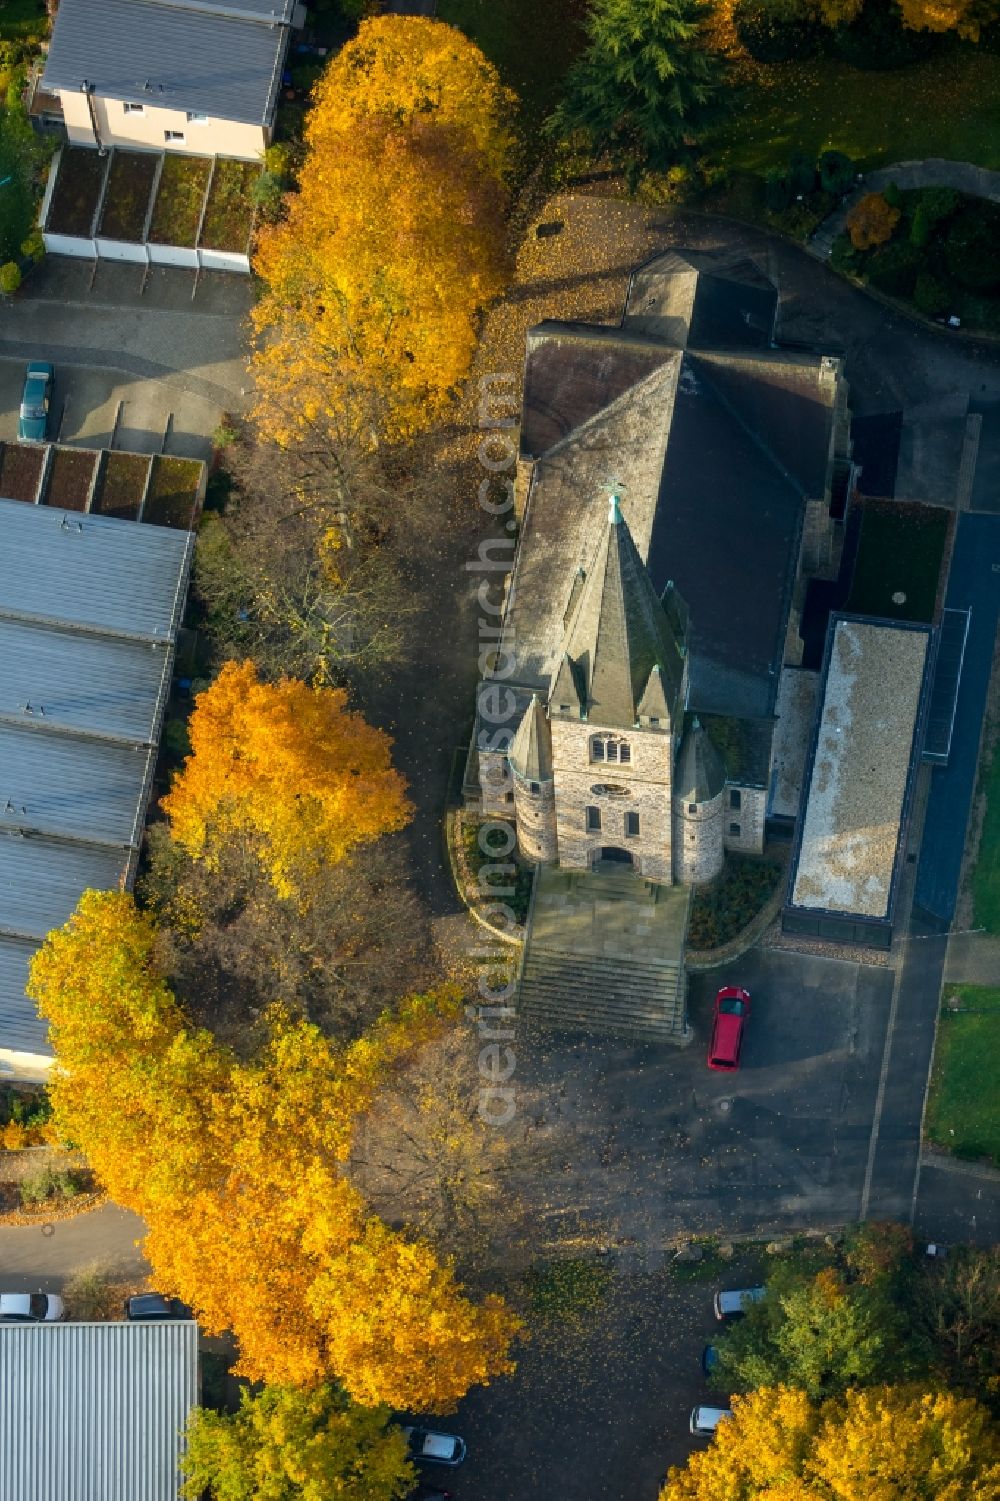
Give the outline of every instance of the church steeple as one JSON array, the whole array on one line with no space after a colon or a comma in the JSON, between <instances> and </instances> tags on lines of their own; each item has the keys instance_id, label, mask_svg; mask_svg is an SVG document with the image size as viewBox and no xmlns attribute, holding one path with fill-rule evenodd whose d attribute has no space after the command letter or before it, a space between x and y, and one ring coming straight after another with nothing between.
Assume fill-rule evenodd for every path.
<instances>
[{"instance_id":1,"label":"church steeple","mask_svg":"<svg viewBox=\"0 0 1000 1501\"><path fill-rule=\"evenodd\" d=\"M667 614L656 593L624 519L618 494L611 494L606 526L568 625L550 700L554 712L559 713L561 704L567 704L594 723L613 728L631 728L642 717L670 720L676 712L682 689L685 643L677 628L680 616Z\"/></svg>"}]
</instances>

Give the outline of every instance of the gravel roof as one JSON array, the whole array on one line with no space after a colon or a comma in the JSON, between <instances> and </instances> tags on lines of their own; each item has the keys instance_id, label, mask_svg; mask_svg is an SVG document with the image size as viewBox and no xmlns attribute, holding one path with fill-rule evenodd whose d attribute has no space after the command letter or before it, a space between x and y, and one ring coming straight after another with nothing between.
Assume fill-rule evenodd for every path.
<instances>
[{"instance_id":1,"label":"gravel roof","mask_svg":"<svg viewBox=\"0 0 1000 1501\"><path fill-rule=\"evenodd\" d=\"M899 627L840 617L833 627L815 751L809 777L802 836L792 888L792 906L856 914L876 919L888 917L896 855L930 636L928 627Z\"/></svg>"}]
</instances>

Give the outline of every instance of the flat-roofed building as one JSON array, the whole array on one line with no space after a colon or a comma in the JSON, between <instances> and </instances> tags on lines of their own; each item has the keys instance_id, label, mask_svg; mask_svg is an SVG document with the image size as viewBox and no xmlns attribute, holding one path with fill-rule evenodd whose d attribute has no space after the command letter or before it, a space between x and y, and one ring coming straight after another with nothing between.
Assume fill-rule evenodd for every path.
<instances>
[{"instance_id":1,"label":"flat-roofed building","mask_svg":"<svg viewBox=\"0 0 1000 1501\"><path fill-rule=\"evenodd\" d=\"M198 1398L198 1326L193 1320L140 1322L0 1324L0 1389L5 1393L0 1414L0 1496L15 1501L177 1501L183 1429Z\"/></svg>"},{"instance_id":2,"label":"flat-roofed building","mask_svg":"<svg viewBox=\"0 0 1000 1501\"><path fill-rule=\"evenodd\" d=\"M932 628L835 615L831 618L820 688L819 709L806 776L799 830L792 861L783 925L786 932L886 948L891 946L893 911L906 838L913 783L923 735Z\"/></svg>"},{"instance_id":3,"label":"flat-roofed building","mask_svg":"<svg viewBox=\"0 0 1000 1501\"><path fill-rule=\"evenodd\" d=\"M129 887L134 877L189 572L193 538L190 533L87 514L80 516L0 498L4 566L0 573L0 1074L29 1081L43 1079L52 1061L45 1026L25 992L29 962L46 933L66 922L84 890Z\"/></svg>"}]
</instances>

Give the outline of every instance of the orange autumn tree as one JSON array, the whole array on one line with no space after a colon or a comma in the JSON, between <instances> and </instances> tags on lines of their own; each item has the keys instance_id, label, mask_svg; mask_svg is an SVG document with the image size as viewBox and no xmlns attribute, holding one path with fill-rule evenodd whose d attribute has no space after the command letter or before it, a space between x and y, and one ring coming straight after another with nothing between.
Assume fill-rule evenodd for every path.
<instances>
[{"instance_id":1,"label":"orange autumn tree","mask_svg":"<svg viewBox=\"0 0 1000 1501\"><path fill-rule=\"evenodd\" d=\"M383 16L363 22L356 38L339 52L315 88L305 132L307 150L297 194L288 196L286 218L259 234L253 267L266 288L252 315L259 342L253 362L258 395L254 415L261 435L285 444L356 409L379 436L399 437L429 424L449 402L470 368L479 310L501 290L505 268L503 219L514 140L509 124L515 101L478 48L453 27L426 18Z\"/></svg>"},{"instance_id":2,"label":"orange autumn tree","mask_svg":"<svg viewBox=\"0 0 1000 1501\"><path fill-rule=\"evenodd\" d=\"M277 1011L268 1019L268 1041L255 1058L239 1061L205 1032L190 1029L154 961L155 930L127 894L88 892L67 926L48 937L32 964L30 992L49 1022L56 1057L53 1096L58 1127L80 1146L117 1202L143 1216L149 1229L145 1247L157 1283L190 1303L208 1333L234 1332L241 1348L239 1370L251 1380L308 1387L336 1378L351 1396L369 1405L442 1409L453 1405L471 1385L511 1369L509 1347L518 1323L498 1298L472 1304L445 1261L376 1220L343 1171L355 1121L400 1064L449 1025L462 1003L455 987L409 998L351 1045L334 1046L312 1025Z\"/></svg>"},{"instance_id":3,"label":"orange autumn tree","mask_svg":"<svg viewBox=\"0 0 1000 1501\"><path fill-rule=\"evenodd\" d=\"M253 662L229 662L210 687L198 695L188 726L192 751L162 804L169 818L172 837L192 856L212 864L221 845L235 838L250 841L281 897L295 895L299 878L316 871L322 863L337 863L355 846L406 826L411 813L402 778L391 766L389 737L346 708L346 692L285 678L274 684L260 683Z\"/></svg>"},{"instance_id":4,"label":"orange autumn tree","mask_svg":"<svg viewBox=\"0 0 1000 1501\"><path fill-rule=\"evenodd\" d=\"M891 238L893 231L901 216L901 210L889 203L881 193L873 192L863 196L848 214L846 222L852 244L855 249L864 250L883 244Z\"/></svg>"}]
</instances>

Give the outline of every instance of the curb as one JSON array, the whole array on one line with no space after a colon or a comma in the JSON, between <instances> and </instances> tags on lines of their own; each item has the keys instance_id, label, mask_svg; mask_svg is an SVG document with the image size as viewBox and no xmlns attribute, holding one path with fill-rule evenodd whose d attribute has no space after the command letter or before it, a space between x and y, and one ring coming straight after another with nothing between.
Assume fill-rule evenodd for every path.
<instances>
[{"instance_id":1,"label":"curb","mask_svg":"<svg viewBox=\"0 0 1000 1501\"><path fill-rule=\"evenodd\" d=\"M783 905L787 875L786 867L774 893L767 903L735 938L713 950L702 951L690 950L685 955L685 965L688 970L695 973L708 972L729 963L749 950L777 917Z\"/></svg>"}]
</instances>

